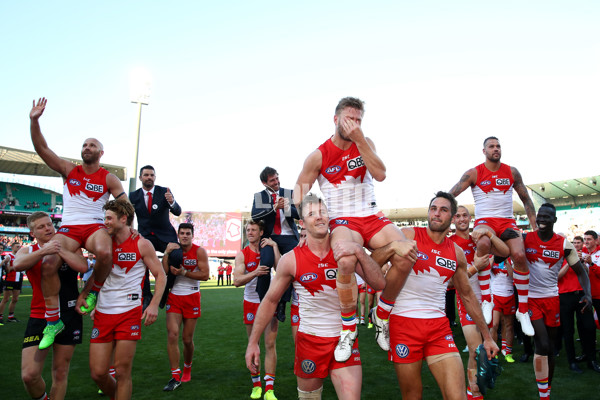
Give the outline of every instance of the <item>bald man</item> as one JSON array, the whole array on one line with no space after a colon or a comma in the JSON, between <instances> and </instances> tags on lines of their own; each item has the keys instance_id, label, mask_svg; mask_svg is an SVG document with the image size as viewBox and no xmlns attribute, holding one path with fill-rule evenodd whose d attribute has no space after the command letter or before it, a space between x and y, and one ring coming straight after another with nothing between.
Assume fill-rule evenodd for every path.
<instances>
[{"instance_id":1,"label":"bald man","mask_svg":"<svg viewBox=\"0 0 600 400\"><path fill-rule=\"evenodd\" d=\"M61 248L69 252L74 252L83 247L96 256L96 261L93 286L87 298L78 305L82 312L91 312L95 307L97 295L112 268L112 241L104 226L104 206L111 196L128 201L120 181L116 176L100 166L100 159L104 152L102 143L94 138L89 138L84 141L81 152L82 162L81 166L60 158L49 147L41 131L39 120L43 113L47 102L46 98L40 98L36 104L35 99L30 114L30 127L31 139L36 152L51 169L59 173L63 178L64 185L62 226L52 240L58 242ZM60 289L58 269L63 262L57 254L45 256L42 262L42 274L41 285L46 307L45 317L47 324L39 348L44 350L53 344L55 336L64 329L64 324L60 319L58 294Z\"/></svg>"}]
</instances>

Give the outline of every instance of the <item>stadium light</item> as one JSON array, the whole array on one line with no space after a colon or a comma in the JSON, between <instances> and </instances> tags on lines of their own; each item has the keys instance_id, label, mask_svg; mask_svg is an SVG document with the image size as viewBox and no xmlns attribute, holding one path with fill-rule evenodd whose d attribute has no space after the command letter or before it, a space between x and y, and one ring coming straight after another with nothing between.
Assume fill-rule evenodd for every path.
<instances>
[{"instance_id":1,"label":"stadium light","mask_svg":"<svg viewBox=\"0 0 600 400\"><path fill-rule=\"evenodd\" d=\"M148 105L151 92L151 81L149 72L142 68L135 68L130 75L130 98L132 103L136 103L138 106L137 133L136 138L136 146L134 168L132 175L130 178L129 191L130 192L134 191L136 187L136 177L138 166L139 145L141 125L142 105Z\"/></svg>"}]
</instances>

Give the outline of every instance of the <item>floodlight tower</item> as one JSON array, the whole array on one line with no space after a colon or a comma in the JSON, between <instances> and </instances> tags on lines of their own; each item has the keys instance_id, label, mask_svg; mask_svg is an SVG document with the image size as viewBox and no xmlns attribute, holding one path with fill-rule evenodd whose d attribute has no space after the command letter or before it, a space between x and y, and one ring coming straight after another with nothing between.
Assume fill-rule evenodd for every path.
<instances>
[{"instance_id":1,"label":"floodlight tower","mask_svg":"<svg viewBox=\"0 0 600 400\"><path fill-rule=\"evenodd\" d=\"M130 178L129 191L130 192L134 191L136 187L136 177L138 166L139 145L141 124L142 108L143 105L148 105L151 91L151 83L149 73L142 69L137 69L132 71L130 79L131 86L130 87L130 98L132 103L136 103L138 107L137 132L136 137L136 145L134 169Z\"/></svg>"}]
</instances>

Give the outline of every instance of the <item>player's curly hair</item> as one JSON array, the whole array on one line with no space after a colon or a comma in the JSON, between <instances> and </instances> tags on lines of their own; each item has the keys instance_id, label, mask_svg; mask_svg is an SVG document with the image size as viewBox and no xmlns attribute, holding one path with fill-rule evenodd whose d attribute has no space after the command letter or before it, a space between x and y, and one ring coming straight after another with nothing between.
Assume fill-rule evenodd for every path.
<instances>
[{"instance_id":1,"label":"player's curly hair","mask_svg":"<svg viewBox=\"0 0 600 400\"><path fill-rule=\"evenodd\" d=\"M351 97L346 97L341 99L336 107L335 111L335 115L340 115L340 114L345 108L350 107L358 110L361 111L361 114L364 114L364 102L361 100L357 98Z\"/></svg>"},{"instance_id":2,"label":"player's curly hair","mask_svg":"<svg viewBox=\"0 0 600 400\"><path fill-rule=\"evenodd\" d=\"M127 218L127 225L130 226L132 225L135 212L133 205L129 201L125 199L115 199L107 202L102 208L107 211L109 210L113 212L120 218L125 215Z\"/></svg>"}]
</instances>

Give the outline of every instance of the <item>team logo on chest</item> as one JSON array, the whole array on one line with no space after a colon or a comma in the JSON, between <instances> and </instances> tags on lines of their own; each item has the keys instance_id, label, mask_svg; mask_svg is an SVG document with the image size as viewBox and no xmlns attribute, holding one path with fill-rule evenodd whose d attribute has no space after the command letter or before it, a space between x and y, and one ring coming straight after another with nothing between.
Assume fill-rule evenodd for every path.
<instances>
[{"instance_id":1,"label":"team logo on chest","mask_svg":"<svg viewBox=\"0 0 600 400\"><path fill-rule=\"evenodd\" d=\"M496 186L510 186L510 179L508 178L497 178L496 181Z\"/></svg>"},{"instance_id":2,"label":"team logo on chest","mask_svg":"<svg viewBox=\"0 0 600 400\"><path fill-rule=\"evenodd\" d=\"M136 259L136 254L134 253L118 253L118 261L135 261Z\"/></svg>"},{"instance_id":3,"label":"team logo on chest","mask_svg":"<svg viewBox=\"0 0 600 400\"><path fill-rule=\"evenodd\" d=\"M185 259L184 262L184 266L196 266L197 264L197 260L195 259Z\"/></svg>"},{"instance_id":4,"label":"team logo on chest","mask_svg":"<svg viewBox=\"0 0 600 400\"><path fill-rule=\"evenodd\" d=\"M341 167L337 165L332 166L329 167L324 171L328 174L333 174L339 172L341 169Z\"/></svg>"},{"instance_id":5,"label":"team logo on chest","mask_svg":"<svg viewBox=\"0 0 600 400\"><path fill-rule=\"evenodd\" d=\"M89 183L90 182L86 183L85 188L86 190L97 193L103 193L104 191L104 185Z\"/></svg>"},{"instance_id":6,"label":"team logo on chest","mask_svg":"<svg viewBox=\"0 0 600 400\"><path fill-rule=\"evenodd\" d=\"M70 179L69 182L70 185L75 186L80 186L81 184L78 180L74 179Z\"/></svg>"},{"instance_id":7,"label":"team logo on chest","mask_svg":"<svg viewBox=\"0 0 600 400\"><path fill-rule=\"evenodd\" d=\"M453 271L456 271L456 261L439 256L436 256L436 265L441 267L444 268L449 269Z\"/></svg>"},{"instance_id":8,"label":"team logo on chest","mask_svg":"<svg viewBox=\"0 0 600 400\"><path fill-rule=\"evenodd\" d=\"M318 275L315 273L310 272L312 273L307 273L303 274L300 278L300 282L307 283L309 283L315 281L317 278L318 280Z\"/></svg>"},{"instance_id":9,"label":"team logo on chest","mask_svg":"<svg viewBox=\"0 0 600 400\"><path fill-rule=\"evenodd\" d=\"M542 253L543 257L545 257L555 259L559 259L560 257L560 252L555 250L544 249Z\"/></svg>"}]
</instances>

